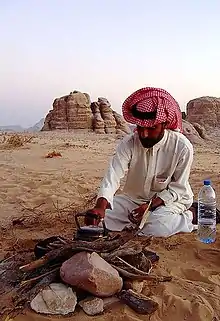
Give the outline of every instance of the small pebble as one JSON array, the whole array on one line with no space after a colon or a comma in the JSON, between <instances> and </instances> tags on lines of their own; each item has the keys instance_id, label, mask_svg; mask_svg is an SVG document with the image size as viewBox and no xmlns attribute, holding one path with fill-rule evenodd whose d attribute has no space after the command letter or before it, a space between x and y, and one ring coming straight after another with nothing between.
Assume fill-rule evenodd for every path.
<instances>
[{"instance_id":1,"label":"small pebble","mask_svg":"<svg viewBox=\"0 0 220 321\"><path fill-rule=\"evenodd\" d=\"M93 297L89 297L79 302L79 305L87 315L93 316L99 314L103 312L104 308L103 300L101 298Z\"/></svg>"}]
</instances>

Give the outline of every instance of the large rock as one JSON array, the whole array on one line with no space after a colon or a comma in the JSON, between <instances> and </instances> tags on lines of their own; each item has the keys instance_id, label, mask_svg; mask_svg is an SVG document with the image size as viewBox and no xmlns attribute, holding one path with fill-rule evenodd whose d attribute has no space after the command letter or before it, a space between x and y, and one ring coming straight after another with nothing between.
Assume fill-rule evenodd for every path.
<instances>
[{"instance_id":1,"label":"large rock","mask_svg":"<svg viewBox=\"0 0 220 321\"><path fill-rule=\"evenodd\" d=\"M105 134L105 126L104 121L101 115L99 107L99 103L98 102L94 102L91 104L91 108L93 115L93 130L98 134Z\"/></svg>"},{"instance_id":2,"label":"large rock","mask_svg":"<svg viewBox=\"0 0 220 321\"><path fill-rule=\"evenodd\" d=\"M35 298L30 303L31 307L34 311L38 313L49 314L58 314L65 315L74 312L77 303L77 299L76 295L72 290L71 288L61 283L52 283L46 288L37 294Z\"/></svg>"},{"instance_id":3,"label":"large rock","mask_svg":"<svg viewBox=\"0 0 220 321\"><path fill-rule=\"evenodd\" d=\"M206 96L208 97L202 97L194 99L188 102L187 107L187 116L186 120L190 122L191 123L197 123L205 127L205 129L211 130L217 128L215 127L220 127L220 98L210 97Z\"/></svg>"},{"instance_id":4,"label":"large rock","mask_svg":"<svg viewBox=\"0 0 220 321\"><path fill-rule=\"evenodd\" d=\"M131 130L128 124L121 115L114 111L113 110L113 115L115 119L116 123L116 132L117 134L121 134L125 133L127 134L131 133Z\"/></svg>"},{"instance_id":5,"label":"large rock","mask_svg":"<svg viewBox=\"0 0 220 321\"><path fill-rule=\"evenodd\" d=\"M82 289L87 291L98 297L106 297L111 296L117 293L122 289L123 283L122 279L119 275L118 271L115 269L107 262L103 259L96 253L81 252L76 254L68 260L63 263L60 270L60 276L64 282Z\"/></svg>"},{"instance_id":6,"label":"large rock","mask_svg":"<svg viewBox=\"0 0 220 321\"><path fill-rule=\"evenodd\" d=\"M99 97L101 98L98 98L99 107L102 118L104 121L104 123L105 133L110 134L115 134L116 132L116 128L117 124L111 108L111 105L107 99L105 98Z\"/></svg>"},{"instance_id":7,"label":"large rock","mask_svg":"<svg viewBox=\"0 0 220 321\"><path fill-rule=\"evenodd\" d=\"M189 121L183 120L182 119L183 130L183 134L189 139L192 144L200 144L200 145L204 143L203 139L202 139L197 131L193 126L193 125L188 122Z\"/></svg>"},{"instance_id":8,"label":"large rock","mask_svg":"<svg viewBox=\"0 0 220 321\"><path fill-rule=\"evenodd\" d=\"M83 93L75 91L68 95L60 98L55 99L53 103L53 109L48 112L50 113L46 116L44 125L42 129L43 131L47 130L66 129L92 129L92 114L90 106L91 102L88 94Z\"/></svg>"},{"instance_id":9,"label":"large rock","mask_svg":"<svg viewBox=\"0 0 220 321\"><path fill-rule=\"evenodd\" d=\"M192 123L193 127L195 128L199 135L202 139L210 139L210 138L207 134L206 129L201 125L197 123Z\"/></svg>"},{"instance_id":10,"label":"large rock","mask_svg":"<svg viewBox=\"0 0 220 321\"><path fill-rule=\"evenodd\" d=\"M49 111L45 119L44 124L42 131L47 131L60 129L67 130L82 130L86 132L93 130L96 134L121 134L123 135L128 134L131 132L129 127L121 115L112 110L111 105L107 99L100 97L97 102L91 103L89 95L85 93L75 91L70 93L70 95L55 99L53 103L53 109Z\"/></svg>"}]
</instances>

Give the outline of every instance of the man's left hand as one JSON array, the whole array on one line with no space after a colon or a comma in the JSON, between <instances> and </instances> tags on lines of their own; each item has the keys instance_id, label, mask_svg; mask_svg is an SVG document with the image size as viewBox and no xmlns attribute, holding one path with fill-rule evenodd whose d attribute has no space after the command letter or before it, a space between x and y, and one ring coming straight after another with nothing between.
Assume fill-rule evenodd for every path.
<instances>
[{"instance_id":1,"label":"man's left hand","mask_svg":"<svg viewBox=\"0 0 220 321\"><path fill-rule=\"evenodd\" d=\"M152 199L152 204L151 202L150 210L153 211L160 206L161 206L165 205L163 200L159 197L156 197Z\"/></svg>"},{"instance_id":2,"label":"man's left hand","mask_svg":"<svg viewBox=\"0 0 220 321\"><path fill-rule=\"evenodd\" d=\"M129 213L128 217L131 222L135 224L139 224L140 223L146 209L147 209L149 202L147 202L141 205L137 208L133 210L133 211ZM158 197L156 197L152 199L152 201L151 205L149 209L151 211L153 211L160 206L164 205L164 201L160 198Z\"/></svg>"}]
</instances>

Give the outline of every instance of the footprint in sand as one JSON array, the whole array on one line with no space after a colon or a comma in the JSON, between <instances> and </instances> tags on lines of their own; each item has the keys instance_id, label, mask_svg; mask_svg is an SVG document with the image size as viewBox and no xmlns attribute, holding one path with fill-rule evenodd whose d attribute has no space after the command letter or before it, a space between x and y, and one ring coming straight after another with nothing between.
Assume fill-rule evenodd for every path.
<instances>
[{"instance_id":1,"label":"footprint in sand","mask_svg":"<svg viewBox=\"0 0 220 321\"><path fill-rule=\"evenodd\" d=\"M195 255L197 259L199 259L203 261L207 261L205 262L210 263L217 265L219 269L220 267L220 250L218 249L200 249L196 251L195 250Z\"/></svg>"}]
</instances>

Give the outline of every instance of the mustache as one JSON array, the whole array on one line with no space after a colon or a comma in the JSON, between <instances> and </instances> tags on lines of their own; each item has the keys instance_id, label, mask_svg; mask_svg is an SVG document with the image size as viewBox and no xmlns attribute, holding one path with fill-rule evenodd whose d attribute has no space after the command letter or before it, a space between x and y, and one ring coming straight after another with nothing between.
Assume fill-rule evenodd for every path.
<instances>
[{"instance_id":1,"label":"mustache","mask_svg":"<svg viewBox=\"0 0 220 321\"><path fill-rule=\"evenodd\" d=\"M143 146L143 147L148 148L152 147L160 141L162 137L160 136L156 138L143 138L139 137L140 140Z\"/></svg>"}]
</instances>

